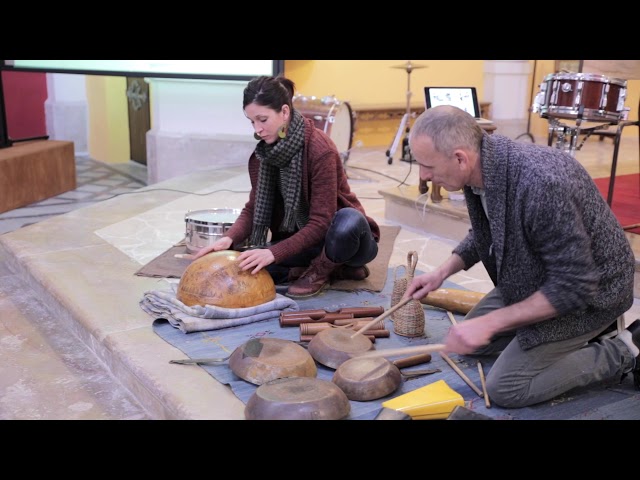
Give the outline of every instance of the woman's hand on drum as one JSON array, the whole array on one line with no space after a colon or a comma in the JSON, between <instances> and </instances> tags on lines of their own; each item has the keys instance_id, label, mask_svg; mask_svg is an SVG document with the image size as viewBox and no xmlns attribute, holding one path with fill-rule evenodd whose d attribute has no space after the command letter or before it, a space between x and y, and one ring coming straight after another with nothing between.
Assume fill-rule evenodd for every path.
<instances>
[{"instance_id":1,"label":"woman's hand on drum","mask_svg":"<svg viewBox=\"0 0 640 480\"><path fill-rule=\"evenodd\" d=\"M226 237L222 237L212 244L208 246L201 249L190 257L194 260L199 258L211 252L216 251L227 250L231 248L233 241L230 237L224 236Z\"/></svg>"},{"instance_id":2,"label":"woman's hand on drum","mask_svg":"<svg viewBox=\"0 0 640 480\"><path fill-rule=\"evenodd\" d=\"M275 262L275 258L269 249L251 249L241 253L238 257L239 265L242 270L247 270L252 269L250 273L254 274L258 273L261 269Z\"/></svg>"}]
</instances>

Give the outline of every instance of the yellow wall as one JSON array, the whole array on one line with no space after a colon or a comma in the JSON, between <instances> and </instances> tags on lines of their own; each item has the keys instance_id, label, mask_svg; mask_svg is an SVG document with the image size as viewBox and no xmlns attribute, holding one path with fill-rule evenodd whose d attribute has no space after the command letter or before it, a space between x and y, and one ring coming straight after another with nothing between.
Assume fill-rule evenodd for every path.
<instances>
[{"instance_id":1,"label":"yellow wall","mask_svg":"<svg viewBox=\"0 0 640 480\"><path fill-rule=\"evenodd\" d=\"M126 77L98 76L86 75L87 100L89 109L89 156L97 160L109 163L121 163L130 161L130 151L128 113L128 107L126 95Z\"/></svg>"},{"instance_id":2,"label":"yellow wall","mask_svg":"<svg viewBox=\"0 0 640 480\"><path fill-rule=\"evenodd\" d=\"M285 60L285 74L295 82L297 93L308 96L322 97L332 95L354 107L365 105L387 105L406 106L408 77L405 67L407 60ZM89 108L89 153L93 158L110 163L127 162L130 158L128 112L126 93L126 77L86 76L87 96ZM484 60L412 60L413 65L427 68L413 68L410 78L412 108L424 105L423 86L430 85L473 86L477 88L479 101L483 101L484 73ZM357 121L354 133L354 145L359 144L365 147L376 146L390 146L399 126L399 118L385 120ZM629 119L637 119L640 94L640 80L629 80L627 84L627 97L625 105L630 108ZM547 75L555 73L555 60L537 60L536 72L534 96ZM531 113L531 134L547 139L549 122L537 113ZM624 130L624 136L638 135L636 130L630 128ZM530 82L526 94L532 92Z\"/></svg>"},{"instance_id":3,"label":"yellow wall","mask_svg":"<svg viewBox=\"0 0 640 480\"><path fill-rule=\"evenodd\" d=\"M407 79L406 70L392 67L405 65L407 60L286 60L284 73L296 83L297 93L309 96L322 97L326 95L335 95L339 100L348 102L352 106L386 104L406 105ZM427 85L473 86L477 88L479 101L483 101L484 71L484 60L413 60L411 64L428 67L421 69L414 69L411 74L411 106L423 106L424 100L422 88ZM371 120L364 122L357 122L354 134L354 145L359 141L364 146L388 146L392 142L399 125L399 118L390 120ZM638 103L640 96L640 80L628 80L627 85L627 97L625 105L630 108L629 119L638 119ZM539 90L539 86L547 75L555 73L555 60L537 60L535 80L530 76L530 82L535 81L534 97ZM540 117L539 113L531 113L531 133L537 137L547 138L549 123L548 119ZM625 129L624 136L638 135L634 129ZM531 82L527 89L527 95L531 94ZM531 71L533 72L533 60L531 60ZM573 125L572 121L567 121L569 125Z\"/></svg>"}]
</instances>

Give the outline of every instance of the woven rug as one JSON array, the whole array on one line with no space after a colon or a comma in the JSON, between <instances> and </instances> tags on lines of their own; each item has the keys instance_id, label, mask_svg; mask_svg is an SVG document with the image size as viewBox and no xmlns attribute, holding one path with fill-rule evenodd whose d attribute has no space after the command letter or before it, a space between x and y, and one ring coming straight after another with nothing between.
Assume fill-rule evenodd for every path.
<instances>
[{"instance_id":1,"label":"woven rug","mask_svg":"<svg viewBox=\"0 0 640 480\"><path fill-rule=\"evenodd\" d=\"M433 354L431 362L406 369L406 371L425 369L440 369L439 373L413 378L404 382L399 389L386 397L368 402L351 401L351 412L348 419L357 420L372 420L380 411L382 402L442 379L454 390L464 397L466 406L472 410L495 419L545 419L549 420L572 419L640 419L640 391L636 390L630 376L621 384L601 384L582 389L576 389L551 401L530 407L517 409L504 409L494 405L487 409L483 401L453 370L438 354ZM237 347L253 338L270 337L299 341L299 327L281 327L278 319L208 332L183 333L163 319L158 319L152 322L155 333L191 358L226 357ZM379 306L389 309L393 287L393 268L387 271L386 282L381 292L354 292L327 290L313 298L296 300L301 310L318 309L333 311L346 307ZM385 326L390 332L390 338L376 338L374 346L376 350L436 343L441 341L450 325L450 321L445 311L425 305L426 322L424 336L411 338L399 336L393 332L393 324L390 318L384 319ZM227 363L218 365L172 365L167 368L204 368L217 381L230 386L233 393L245 404L258 387L239 378L232 372ZM450 357L477 387L481 386L476 358L451 354ZM318 364L318 378L330 381L335 370ZM485 376L489 373L493 360L483 358L482 363ZM443 283L443 288L465 289L451 281ZM464 315L455 314L456 320L461 321Z\"/></svg>"},{"instance_id":2,"label":"woven rug","mask_svg":"<svg viewBox=\"0 0 640 480\"><path fill-rule=\"evenodd\" d=\"M370 273L369 277L362 281L342 280L333 283L329 289L336 290L356 291L361 290L379 292L384 288L390 259L396 238L400 230L400 226L380 226L381 234L378 255L368 266ZM181 242L167 250L134 273L139 276L169 278L180 278L191 262L191 260L174 257L178 254L188 254L185 244Z\"/></svg>"},{"instance_id":3,"label":"woven rug","mask_svg":"<svg viewBox=\"0 0 640 480\"><path fill-rule=\"evenodd\" d=\"M640 174L616 175L611 207L612 211L623 227L633 225L640 224ZM593 179L597 186L603 197L607 199L610 181L609 177ZM627 229L626 231L636 234L640 234L640 227Z\"/></svg>"}]
</instances>

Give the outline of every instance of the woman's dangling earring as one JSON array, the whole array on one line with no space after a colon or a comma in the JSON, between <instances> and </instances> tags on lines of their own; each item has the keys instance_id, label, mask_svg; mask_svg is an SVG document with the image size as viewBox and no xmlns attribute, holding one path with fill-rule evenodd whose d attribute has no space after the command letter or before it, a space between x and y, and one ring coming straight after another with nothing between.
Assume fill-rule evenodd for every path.
<instances>
[{"instance_id":1,"label":"woman's dangling earring","mask_svg":"<svg viewBox=\"0 0 640 480\"><path fill-rule=\"evenodd\" d=\"M280 139L282 139L286 138L286 131L287 127L286 123L279 128L277 134Z\"/></svg>"},{"instance_id":2,"label":"woman's dangling earring","mask_svg":"<svg viewBox=\"0 0 640 480\"><path fill-rule=\"evenodd\" d=\"M256 140L260 141L262 139L255 131L253 135Z\"/></svg>"}]
</instances>

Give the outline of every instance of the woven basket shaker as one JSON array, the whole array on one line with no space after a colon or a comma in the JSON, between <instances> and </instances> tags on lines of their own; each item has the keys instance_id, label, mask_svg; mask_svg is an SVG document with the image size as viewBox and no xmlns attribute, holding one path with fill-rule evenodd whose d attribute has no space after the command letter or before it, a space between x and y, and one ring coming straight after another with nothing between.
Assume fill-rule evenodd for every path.
<instances>
[{"instance_id":1,"label":"woven basket shaker","mask_svg":"<svg viewBox=\"0 0 640 480\"><path fill-rule=\"evenodd\" d=\"M394 326L394 332L399 335L409 337L425 336L425 314L423 304L419 301L414 299L391 314ZM402 265L395 268L394 275L394 282L391 300L391 308L400 302L408 286L414 278L415 269L418 261L418 257L417 252L413 251L408 253L404 276L398 279L398 270Z\"/></svg>"}]
</instances>

